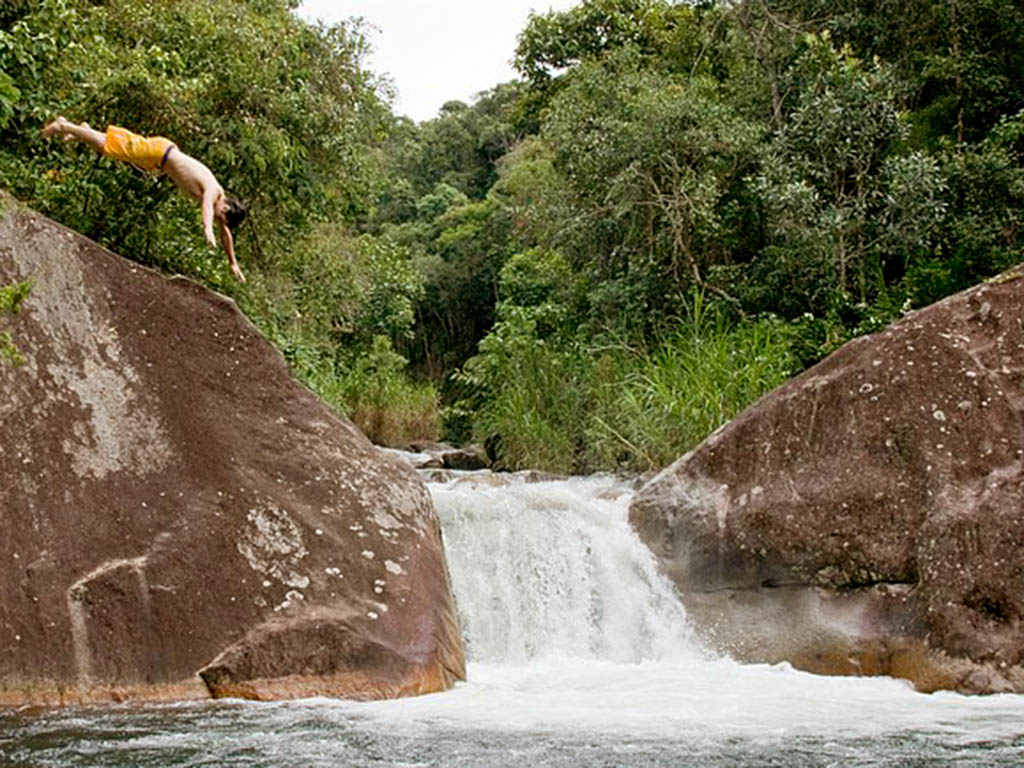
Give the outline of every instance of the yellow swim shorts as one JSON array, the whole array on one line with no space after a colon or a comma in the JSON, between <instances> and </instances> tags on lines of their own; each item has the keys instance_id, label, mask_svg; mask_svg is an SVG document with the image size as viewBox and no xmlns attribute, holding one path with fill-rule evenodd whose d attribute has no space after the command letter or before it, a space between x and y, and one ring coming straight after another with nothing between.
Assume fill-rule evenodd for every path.
<instances>
[{"instance_id":1,"label":"yellow swim shorts","mask_svg":"<svg viewBox=\"0 0 1024 768\"><path fill-rule=\"evenodd\" d=\"M176 145L165 137L143 137L119 126L109 125L106 130L104 150L104 155L113 159L124 161L146 171L160 172L171 150Z\"/></svg>"}]
</instances>

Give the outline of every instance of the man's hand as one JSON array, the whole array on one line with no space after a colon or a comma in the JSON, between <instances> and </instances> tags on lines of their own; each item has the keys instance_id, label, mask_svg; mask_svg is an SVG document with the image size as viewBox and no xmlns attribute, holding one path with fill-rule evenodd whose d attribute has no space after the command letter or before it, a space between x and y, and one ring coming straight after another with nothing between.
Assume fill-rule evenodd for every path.
<instances>
[{"instance_id":1,"label":"man's hand","mask_svg":"<svg viewBox=\"0 0 1024 768\"><path fill-rule=\"evenodd\" d=\"M218 224L221 237L221 241L228 258L233 275L242 283L246 282L245 278L236 259L234 249L234 240L231 231L223 217L218 217Z\"/></svg>"}]
</instances>

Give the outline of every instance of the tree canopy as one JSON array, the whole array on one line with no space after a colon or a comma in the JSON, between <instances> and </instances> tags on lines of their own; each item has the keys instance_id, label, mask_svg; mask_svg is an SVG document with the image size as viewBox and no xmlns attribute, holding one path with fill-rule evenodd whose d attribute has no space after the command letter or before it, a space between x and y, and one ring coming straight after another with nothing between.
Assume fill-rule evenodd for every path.
<instances>
[{"instance_id":1,"label":"tree canopy","mask_svg":"<svg viewBox=\"0 0 1024 768\"><path fill-rule=\"evenodd\" d=\"M566 471L659 467L758 396L847 340L1022 261L1024 10L1013 0L882 1L758 0L683 3L666 0L583 0L570 10L533 14L520 34L514 60L521 79L496 85L471 104L448 101L435 118L416 125L391 113L388 80L365 68L366 42L357 20L326 27L300 20L289 0L174 0L12 0L0 6L0 187L141 264L189 275L234 296L308 383L384 442L434 435L485 441L503 466L542 465ZM253 211L237 240L251 283L238 287L202 238L195 211L168 183L38 136L40 125L57 114L168 136L205 162Z\"/></svg>"}]
</instances>

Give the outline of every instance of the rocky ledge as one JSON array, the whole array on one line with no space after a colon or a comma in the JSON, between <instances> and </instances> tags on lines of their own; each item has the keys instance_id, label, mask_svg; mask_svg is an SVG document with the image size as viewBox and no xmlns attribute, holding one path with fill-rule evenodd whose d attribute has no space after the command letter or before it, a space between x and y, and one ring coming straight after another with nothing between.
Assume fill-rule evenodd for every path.
<instances>
[{"instance_id":1,"label":"rocky ledge","mask_svg":"<svg viewBox=\"0 0 1024 768\"><path fill-rule=\"evenodd\" d=\"M407 463L382 452L293 379L283 359L228 300L181 278L165 279L0 196L0 284L30 279L33 288L22 312L5 324L28 360L20 368L0 364L0 601L0 705L239 696L265 699L316 695L375 698L443 690L465 675L463 652L449 585L438 520L424 485Z\"/></svg>"},{"instance_id":2,"label":"rocky ledge","mask_svg":"<svg viewBox=\"0 0 1024 768\"><path fill-rule=\"evenodd\" d=\"M633 500L631 521L678 587L691 618L710 644L745 661L789 662L804 670L832 674L889 675L909 679L921 690L952 689L968 692L1024 691L1024 282L1020 268L906 317L881 333L856 340L767 396L650 481Z\"/></svg>"}]
</instances>

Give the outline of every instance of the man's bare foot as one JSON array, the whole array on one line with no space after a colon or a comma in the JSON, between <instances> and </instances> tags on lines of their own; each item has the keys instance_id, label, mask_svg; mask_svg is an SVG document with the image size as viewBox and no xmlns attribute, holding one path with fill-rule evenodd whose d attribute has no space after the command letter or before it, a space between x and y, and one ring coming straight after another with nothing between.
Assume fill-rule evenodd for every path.
<instances>
[{"instance_id":1,"label":"man's bare foot","mask_svg":"<svg viewBox=\"0 0 1024 768\"><path fill-rule=\"evenodd\" d=\"M240 282L245 283L246 280L241 270L239 265L236 263L232 263L231 268L234 275Z\"/></svg>"},{"instance_id":2,"label":"man's bare foot","mask_svg":"<svg viewBox=\"0 0 1024 768\"><path fill-rule=\"evenodd\" d=\"M64 133L65 129L69 122L62 116L58 116L58 117L45 126L44 127L41 132L43 137L49 137L57 133Z\"/></svg>"}]
</instances>

